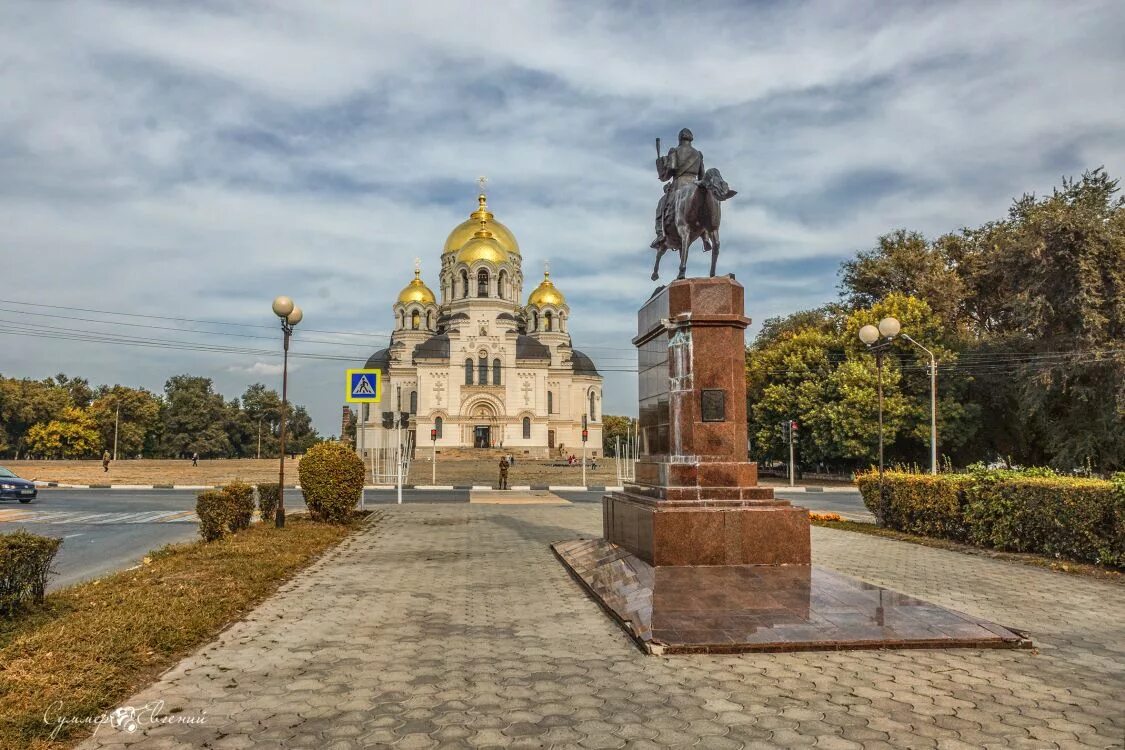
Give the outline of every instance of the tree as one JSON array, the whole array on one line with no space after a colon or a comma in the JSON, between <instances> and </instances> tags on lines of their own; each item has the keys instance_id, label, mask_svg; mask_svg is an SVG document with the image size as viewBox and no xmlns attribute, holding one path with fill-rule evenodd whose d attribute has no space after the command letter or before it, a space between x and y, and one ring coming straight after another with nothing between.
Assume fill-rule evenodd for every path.
<instances>
[{"instance_id":1,"label":"tree","mask_svg":"<svg viewBox=\"0 0 1125 750\"><path fill-rule=\"evenodd\" d=\"M227 433L227 409L222 396L214 392L211 378L177 374L165 383L166 407L163 414L162 450L166 455L182 457L198 452L201 457L227 457L234 452Z\"/></svg>"},{"instance_id":2,"label":"tree","mask_svg":"<svg viewBox=\"0 0 1125 750\"><path fill-rule=\"evenodd\" d=\"M116 425L118 454L122 456L134 456L140 454L152 454L156 447L157 433L160 422L161 404L159 397L146 389L115 385L111 387L103 386L97 389L95 398L90 406L90 412L96 423L101 443L112 450Z\"/></svg>"},{"instance_id":3,"label":"tree","mask_svg":"<svg viewBox=\"0 0 1125 750\"><path fill-rule=\"evenodd\" d=\"M241 398L242 408L253 434L253 455L259 455L258 446L259 434L261 438L261 456L276 456L278 448L277 430L280 416L281 400L276 390L266 388L262 383L255 383L248 387Z\"/></svg>"},{"instance_id":4,"label":"tree","mask_svg":"<svg viewBox=\"0 0 1125 750\"><path fill-rule=\"evenodd\" d=\"M1024 464L1048 464L1065 471L1088 465L1104 473L1125 468L1125 359L1120 346L1125 337L1125 200L1118 196L1118 183L1098 168L1077 179L1067 179L1046 198L1025 195L1014 202L1006 218L945 235L928 244L919 234L899 231L880 238L879 247L845 263L841 272L841 294L852 307L870 306L896 292L926 301L942 325L930 340L959 355L955 363L946 362L938 381L942 389L942 451L964 461L1003 457ZM904 369L904 390L914 393L913 366Z\"/></svg>"},{"instance_id":5,"label":"tree","mask_svg":"<svg viewBox=\"0 0 1125 750\"><path fill-rule=\"evenodd\" d=\"M96 422L88 409L68 406L64 408L58 418L47 423L39 423L32 426L28 431L26 438L27 450L36 455L51 458L63 458L72 459L96 456L101 445Z\"/></svg>"},{"instance_id":6,"label":"tree","mask_svg":"<svg viewBox=\"0 0 1125 750\"><path fill-rule=\"evenodd\" d=\"M70 392L65 388L60 387L50 378L40 381L25 378L19 379L0 377L0 427L6 436L2 442L18 455L26 449L24 442L26 433L35 424L50 422L61 414L62 410L73 403Z\"/></svg>"},{"instance_id":7,"label":"tree","mask_svg":"<svg viewBox=\"0 0 1125 750\"><path fill-rule=\"evenodd\" d=\"M289 404L289 415L286 421L286 454L298 454L305 453L314 443L321 442L321 438L313 427L311 418L303 406Z\"/></svg>"},{"instance_id":8,"label":"tree","mask_svg":"<svg viewBox=\"0 0 1125 750\"><path fill-rule=\"evenodd\" d=\"M635 420L631 417L602 414L602 420L603 456L615 456L618 438L624 444L633 435Z\"/></svg>"},{"instance_id":9,"label":"tree","mask_svg":"<svg viewBox=\"0 0 1125 750\"><path fill-rule=\"evenodd\" d=\"M856 259L843 262L841 270L841 288L851 307L856 308L870 307L893 293L914 297L927 303L947 328L958 328L961 320L964 282L953 267L943 243L928 244L921 234L900 229L880 237L876 249L858 252Z\"/></svg>"}]
</instances>

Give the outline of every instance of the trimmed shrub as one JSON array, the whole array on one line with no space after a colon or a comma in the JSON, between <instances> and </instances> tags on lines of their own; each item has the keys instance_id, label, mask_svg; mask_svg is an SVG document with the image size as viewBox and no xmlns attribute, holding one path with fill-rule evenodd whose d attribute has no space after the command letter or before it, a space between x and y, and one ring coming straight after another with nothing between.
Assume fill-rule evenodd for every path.
<instances>
[{"instance_id":1,"label":"trimmed shrub","mask_svg":"<svg viewBox=\"0 0 1125 750\"><path fill-rule=\"evenodd\" d=\"M221 490L209 490L201 492L197 495L196 512L200 520L199 532L204 541L214 541L220 539L230 533L233 514L233 504L229 496Z\"/></svg>"},{"instance_id":2,"label":"trimmed shrub","mask_svg":"<svg viewBox=\"0 0 1125 750\"><path fill-rule=\"evenodd\" d=\"M224 486L222 490L228 497L231 503L231 510L230 531L235 532L249 528L252 521L255 508L254 489L252 485L237 480Z\"/></svg>"},{"instance_id":3,"label":"trimmed shrub","mask_svg":"<svg viewBox=\"0 0 1125 750\"><path fill-rule=\"evenodd\" d=\"M885 515L881 516L878 473L869 472L856 476L866 506L888 527L915 534L946 538L1003 550L1038 553L1116 567L1125 567L1125 474L1111 481L1057 476L1050 472L977 469L968 474L929 475L887 471L884 476L886 499Z\"/></svg>"},{"instance_id":4,"label":"trimmed shrub","mask_svg":"<svg viewBox=\"0 0 1125 750\"><path fill-rule=\"evenodd\" d=\"M885 471L884 484L887 500L884 518L879 497L879 480L877 471L856 474L856 480L867 508L887 527L915 534L963 541L967 534L962 512L963 498L962 490L966 479L963 475L943 475L913 474L896 471Z\"/></svg>"},{"instance_id":5,"label":"trimmed shrub","mask_svg":"<svg viewBox=\"0 0 1125 750\"><path fill-rule=\"evenodd\" d=\"M262 521L268 523L273 522L275 517L280 495L280 485L277 483L263 483L257 485L259 509Z\"/></svg>"},{"instance_id":6,"label":"trimmed shrub","mask_svg":"<svg viewBox=\"0 0 1125 750\"><path fill-rule=\"evenodd\" d=\"M337 523L345 522L357 506L362 495L365 473L362 461L354 451L339 442L325 441L311 446L302 459L298 468L300 482L306 503L314 519Z\"/></svg>"},{"instance_id":7,"label":"trimmed shrub","mask_svg":"<svg viewBox=\"0 0 1125 750\"><path fill-rule=\"evenodd\" d=\"M23 605L30 602L42 603L48 578L51 572L50 567L63 539L35 535L22 530L7 534L0 534L0 616L10 617Z\"/></svg>"},{"instance_id":8,"label":"trimmed shrub","mask_svg":"<svg viewBox=\"0 0 1125 750\"><path fill-rule=\"evenodd\" d=\"M1039 552L1054 556L1114 566L1125 565L1125 551L1115 533L1116 520L1121 514L1123 497L1110 482L1092 479L1066 478L1011 477L998 479L976 477L966 492L965 519L969 529L969 539L972 543L997 549L1024 552Z\"/></svg>"}]
</instances>

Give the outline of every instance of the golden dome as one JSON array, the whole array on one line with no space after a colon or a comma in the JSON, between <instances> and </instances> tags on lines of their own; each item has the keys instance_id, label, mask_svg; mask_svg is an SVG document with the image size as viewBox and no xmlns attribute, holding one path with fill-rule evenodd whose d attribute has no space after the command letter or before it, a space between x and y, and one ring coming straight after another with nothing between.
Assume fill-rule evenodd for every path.
<instances>
[{"instance_id":1,"label":"golden dome","mask_svg":"<svg viewBox=\"0 0 1125 750\"><path fill-rule=\"evenodd\" d=\"M455 228L449 235L444 245L443 254L454 253L460 250L473 239L476 232L483 228L490 232L497 246L506 253L516 255L520 253L518 244L514 236L507 227L495 219L492 213L488 209L485 195L481 193L478 197L479 206L477 211L473 212L470 217Z\"/></svg>"},{"instance_id":2,"label":"golden dome","mask_svg":"<svg viewBox=\"0 0 1125 750\"><path fill-rule=\"evenodd\" d=\"M528 305L531 306L541 307L547 305L559 307L565 305L565 297L554 285L549 278L549 271L545 271L543 281L531 293L528 298Z\"/></svg>"},{"instance_id":3,"label":"golden dome","mask_svg":"<svg viewBox=\"0 0 1125 750\"><path fill-rule=\"evenodd\" d=\"M437 301L434 294L420 278L420 268L415 268L415 277L400 293L397 300L397 304L408 304L416 302L424 305L429 304L433 304Z\"/></svg>"},{"instance_id":4,"label":"golden dome","mask_svg":"<svg viewBox=\"0 0 1125 750\"><path fill-rule=\"evenodd\" d=\"M478 224L478 230L473 234L472 238L461 247L455 258L455 262L470 265L478 261L482 260L497 264L502 263L509 258L508 254L486 226L488 222L482 218Z\"/></svg>"}]
</instances>

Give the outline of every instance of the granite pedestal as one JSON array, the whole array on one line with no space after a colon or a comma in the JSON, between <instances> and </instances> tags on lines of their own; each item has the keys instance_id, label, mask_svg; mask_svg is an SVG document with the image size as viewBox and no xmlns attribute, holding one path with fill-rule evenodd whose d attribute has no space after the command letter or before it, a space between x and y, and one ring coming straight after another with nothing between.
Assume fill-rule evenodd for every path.
<instances>
[{"instance_id":1,"label":"granite pedestal","mask_svg":"<svg viewBox=\"0 0 1125 750\"><path fill-rule=\"evenodd\" d=\"M774 497L772 489L758 486L756 464L747 460L747 431L744 330L751 321L744 315L744 288L730 277L678 280L661 289L639 310L636 345L639 359L640 453L634 482L603 498L603 539L561 542L551 545L563 564L645 649L652 653L905 647L1015 647L1029 644L1019 633L894 592L811 567L809 511Z\"/></svg>"}]
</instances>

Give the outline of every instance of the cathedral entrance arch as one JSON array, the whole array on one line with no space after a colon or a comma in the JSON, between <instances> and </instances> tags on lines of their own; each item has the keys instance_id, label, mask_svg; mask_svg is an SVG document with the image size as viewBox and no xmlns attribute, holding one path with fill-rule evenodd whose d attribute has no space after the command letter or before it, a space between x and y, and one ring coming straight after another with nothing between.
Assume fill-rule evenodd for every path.
<instances>
[{"instance_id":1,"label":"cathedral entrance arch","mask_svg":"<svg viewBox=\"0 0 1125 750\"><path fill-rule=\"evenodd\" d=\"M494 403L492 399L486 397L475 399L466 403L462 411L466 418L467 427L472 431L468 436L474 448L492 448L502 441L502 431L499 417L500 411L499 405Z\"/></svg>"}]
</instances>

